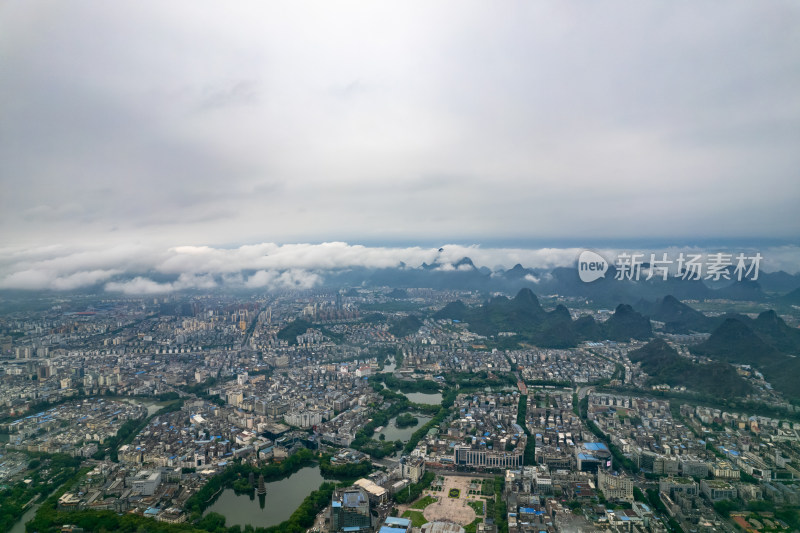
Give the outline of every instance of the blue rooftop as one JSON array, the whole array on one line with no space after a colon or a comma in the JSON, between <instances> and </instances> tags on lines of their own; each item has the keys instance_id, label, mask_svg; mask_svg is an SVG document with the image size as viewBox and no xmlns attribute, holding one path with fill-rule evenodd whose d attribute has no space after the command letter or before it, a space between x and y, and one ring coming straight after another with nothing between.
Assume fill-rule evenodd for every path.
<instances>
[{"instance_id":1,"label":"blue rooftop","mask_svg":"<svg viewBox=\"0 0 800 533\"><path fill-rule=\"evenodd\" d=\"M405 526L411 526L411 520L406 518L391 517L387 517L385 521L386 524Z\"/></svg>"}]
</instances>

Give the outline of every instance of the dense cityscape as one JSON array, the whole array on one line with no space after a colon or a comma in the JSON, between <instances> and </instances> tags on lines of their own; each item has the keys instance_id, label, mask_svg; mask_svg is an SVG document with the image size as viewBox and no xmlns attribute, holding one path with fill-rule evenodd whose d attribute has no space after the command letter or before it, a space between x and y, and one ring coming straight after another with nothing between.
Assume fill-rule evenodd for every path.
<instances>
[{"instance_id":1,"label":"dense cityscape","mask_svg":"<svg viewBox=\"0 0 800 533\"><path fill-rule=\"evenodd\" d=\"M479 291L375 288L291 291L261 295L179 294L152 297L40 296L25 309L7 311L0 320L2 354L0 491L3 531L28 520L26 531L262 531L499 532L796 531L800 501L800 409L749 365L732 365L749 392L738 400L705 396L683 386L654 382L638 355L661 343L687 360L698 360L692 348L709 339L709 334L677 335L654 329L654 339L584 341L572 348L545 348L525 344L509 345L519 332L480 335L461 320L441 317L453 302L479 309L484 297ZM572 310L573 318L592 316L602 325L614 320L620 311ZM562 304L556 295L543 304L547 312ZM534 298L525 288L510 303Z\"/></svg>"}]
</instances>

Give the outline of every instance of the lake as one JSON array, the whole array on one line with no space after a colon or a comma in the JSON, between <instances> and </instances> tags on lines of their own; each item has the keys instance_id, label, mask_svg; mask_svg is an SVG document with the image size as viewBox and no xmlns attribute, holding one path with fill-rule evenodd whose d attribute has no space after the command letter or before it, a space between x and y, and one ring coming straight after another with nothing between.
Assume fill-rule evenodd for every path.
<instances>
[{"instance_id":1,"label":"lake","mask_svg":"<svg viewBox=\"0 0 800 533\"><path fill-rule=\"evenodd\" d=\"M441 404L442 398L442 393L430 393L414 392L412 393L403 393L411 402L416 403L422 404L437 405Z\"/></svg>"},{"instance_id":2,"label":"lake","mask_svg":"<svg viewBox=\"0 0 800 533\"><path fill-rule=\"evenodd\" d=\"M305 498L325 481L320 473L319 466L303 468L289 477L280 480L265 483L266 489L266 497L261 497L257 494L236 494L233 489L225 489L215 502L204 513L214 512L224 515L226 519L226 527L237 525L244 526L248 524L258 527L268 527L276 525L290 518L291 514L297 509Z\"/></svg>"},{"instance_id":3,"label":"lake","mask_svg":"<svg viewBox=\"0 0 800 533\"><path fill-rule=\"evenodd\" d=\"M411 413L420 421L417 425L404 428L398 428L396 425L396 417L392 418L385 428L379 432L385 435L387 441L393 441L400 440L405 443L415 431L432 419L433 417L415 413ZM378 438L377 434L374 438Z\"/></svg>"}]
</instances>

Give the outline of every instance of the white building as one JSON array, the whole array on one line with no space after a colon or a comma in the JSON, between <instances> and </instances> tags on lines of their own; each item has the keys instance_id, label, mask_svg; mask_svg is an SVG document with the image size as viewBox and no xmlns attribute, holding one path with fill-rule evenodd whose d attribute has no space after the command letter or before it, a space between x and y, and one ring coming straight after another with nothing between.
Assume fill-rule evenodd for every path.
<instances>
[{"instance_id":1,"label":"white building","mask_svg":"<svg viewBox=\"0 0 800 533\"><path fill-rule=\"evenodd\" d=\"M157 471L142 470L132 482L132 489L133 493L145 496L153 495L161 483L161 473Z\"/></svg>"}]
</instances>

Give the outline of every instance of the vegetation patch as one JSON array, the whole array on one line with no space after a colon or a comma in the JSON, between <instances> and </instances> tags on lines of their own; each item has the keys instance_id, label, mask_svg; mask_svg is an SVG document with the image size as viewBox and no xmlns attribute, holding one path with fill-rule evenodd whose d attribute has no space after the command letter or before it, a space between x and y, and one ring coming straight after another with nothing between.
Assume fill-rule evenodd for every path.
<instances>
[{"instance_id":1,"label":"vegetation patch","mask_svg":"<svg viewBox=\"0 0 800 533\"><path fill-rule=\"evenodd\" d=\"M429 487L436 476L431 472L426 472L419 483L409 485L409 487L398 492L394 496L396 502L401 504L413 501L419 497L425 489Z\"/></svg>"},{"instance_id":2,"label":"vegetation patch","mask_svg":"<svg viewBox=\"0 0 800 533\"><path fill-rule=\"evenodd\" d=\"M421 510L425 508L429 505L436 502L436 498L430 496L426 496L411 505L411 508L415 509L419 509Z\"/></svg>"},{"instance_id":3,"label":"vegetation patch","mask_svg":"<svg viewBox=\"0 0 800 533\"><path fill-rule=\"evenodd\" d=\"M399 339L413 334L417 332L424 323L416 316L412 314L405 317L396 322L389 328L389 332Z\"/></svg>"},{"instance_id":4,"label":"vegetation patch","mask_svg":"<svg viewBox=\"0 0 800 533\"><path fill-rule=\"evenodd\" d=\"M397 416L395 423L398 428L404 428L418 425L419 419L416 417L409 413L404 413Z\"/></svg>"},{"instance_id":5,"label":"vegetation patch","mask_svg":"<svg viewBox=\"0 0 800 533\"><path fill-rule=\"evenodd\" d=\"M27 475L31 482L27 484L22 481L18 481L0 492L0 531L8 531L23 513L28 502L37 498L44 498L78 472L81 461L80 459L61 454L53 455L30 453L34 458L29 462Z\"/></svg>"},{"instance_id":6,"label":"vegetation patch","mask_svg":"<svg viewBox=\"0 0 800 533\"><path fill-rule=\"evenodd\" d=\"M449 490L448 496L451 498L459 498L460 496L460 489L453 488Z\"/></svg>"},{"instance_id":7,"label":"vegetation patch","mask_svg":"<svg viewBox=\"0 0 800 533\"><path fill-rule=\"evenodd\" d=\"M472 501L468 502L468 505L473 508L473 509L476 513L479 516L483 516L485 513L484 504L483 500L475 500L477 501Z\"/></svg>"},{"instance_id":8,"label":"vegetation patch","mask_svg":"<svg viewBox=\"0 0 800 533\"><path fill-rule=\"evenodd\" d=\"M402 515L403 518L410 518L413 528L419 528L429 521L424 517L423 513L419 511L415 511L407 510Z\"/></svg>"},{"instance_id":9,"label":"vegetation patch","mask_svg":"<svg viewBox=\"0 0 800 533\"><path fill-rule=\"evenodd\" d=\"M476 533L477 529L477 526L484 520L481 518L476 518L475 520L466 526L464 526L465 533Z\"/></svg>"},{"instance_id":10,"label":"vegetation patch","mask_svg":"<svg viewBox=\"0 0 800 533\"><path fill-rule=\"evenodd\" d=\"M359 478L364 477L370 473L373 469L371 462L366 459L358 463L354 463L336 464L331 462L332 456L329 454L323 454L320 461L320 470L324 478L331 478L341 480L355 480Z\"/></svg>"},{"instance_id":11,"label":"vegetation patch","mask_svg":"<svg viewBox=\"0 0 800 533\"><path fill-rule=\"evenodd\" d=\"M475 511L475 514L479 516L483 516L485 514L483 500L474 500L476 501L467 502L471 508L472 507Z\"/></svg>"}]
</instances>

